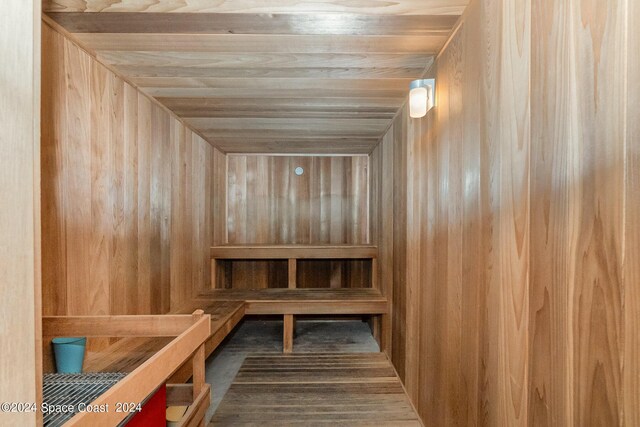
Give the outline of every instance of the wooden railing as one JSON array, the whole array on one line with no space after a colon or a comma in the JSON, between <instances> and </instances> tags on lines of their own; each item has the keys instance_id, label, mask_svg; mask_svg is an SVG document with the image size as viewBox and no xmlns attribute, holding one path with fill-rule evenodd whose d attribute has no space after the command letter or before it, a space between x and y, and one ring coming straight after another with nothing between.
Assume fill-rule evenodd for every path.
<instances>
[{"instance_id":1,"label":"wooden railing","mask_svg":"<svg viewBox=\"0 0 640 427\"><path fill-rule=\"evenodd\" d=\"M67 422L65 426L89 426L96 427L117 425L130 414L113 410L118 402L142 402L169 379L173 373L188 360L192 360L193 386L169 386L168 396L182 395L184 401L184 391L190 389L192 402L182 422L184 426L201 425L210 401L210 386L205 383L205 341L211 336L211 318L201 310L197 310L191 315L98 316L85 316L43 317L43 330L44 342L49 343L52 336L82 336L90 338L103 337L176 336L169 344L91 403L91 405L108 405L111 411L104 413L83 412L77 414Z\"/></svg>"}]
</instances>

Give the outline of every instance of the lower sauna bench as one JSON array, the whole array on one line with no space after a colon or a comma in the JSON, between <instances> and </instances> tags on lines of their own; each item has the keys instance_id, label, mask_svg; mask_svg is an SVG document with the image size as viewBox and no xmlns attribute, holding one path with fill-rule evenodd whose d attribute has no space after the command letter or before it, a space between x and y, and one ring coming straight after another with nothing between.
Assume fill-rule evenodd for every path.
<instances>
[{"instance_id":1,"label":"lower sauna bench","mask_svg":"<svg viewBox=\"0 0 640 427\"><path fill-rule=\"evenodd\" d=\"M152 354L146 353L130 372L88 372L86 362L83 374L58 374L48 373L43 376L43 405L74 405L75 411L59 416L45 416L42 423L47 426L116 426L126 424L137 426L150 425L147 416L134 410L114 410L119 404L156 406L177 405L189 406L179 424L181 427L200 426L210 404L211 388L205 381L205 342L211 338L211 316L198 309L192 315L97 316L55 316L43 317L43 343L49 343L54 336L84 336L88 338L122 338L119 342L131 339L158 339L164 344ZM192 384L168 384L177 371L185 372L187 378L192 377ZM108 412L77 411L79 403L90 405L95 408L108 407ZM50 352L44 352L45 366L51 366L52 356ZM102 355L107 359L117 355L108 349ZM164 425L164 409L159 414ZM157 421L151 421L151 425L157 425Z\"/></svg>"}]
</instances>

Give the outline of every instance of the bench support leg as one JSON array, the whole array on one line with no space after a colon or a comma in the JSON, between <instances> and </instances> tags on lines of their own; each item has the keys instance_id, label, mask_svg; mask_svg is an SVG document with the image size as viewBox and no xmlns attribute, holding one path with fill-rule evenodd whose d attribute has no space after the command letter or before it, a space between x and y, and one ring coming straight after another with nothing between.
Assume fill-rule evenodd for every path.
<instances>
[{"instance_id":1,"label":"bench support leg","mask_svg":"<svg viewBox=\"0 0 640 427\"><path fill-rule=\"evenodd\" d=\"M283 353L292 353L293 347L294 320L294 316L290 314L285 314L284 317L283 340Z\"/></svg>"}]
</instances>

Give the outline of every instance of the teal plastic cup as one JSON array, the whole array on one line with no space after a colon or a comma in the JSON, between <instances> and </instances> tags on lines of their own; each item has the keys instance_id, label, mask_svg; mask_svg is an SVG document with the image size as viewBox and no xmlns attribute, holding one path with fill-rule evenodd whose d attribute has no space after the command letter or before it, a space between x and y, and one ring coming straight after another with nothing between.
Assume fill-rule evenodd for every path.
<instances>
[{"instance_id":1,"label":"teal plastic cup","mask_svg":"<svg viewBox=\"0 0 640 427\"><path fill-rule=\"evenodd\" d=\"M52 342L56 365L56 369L58 373L81 373L83 365L86 343L86 337L59 337L53 339Z\"/></svg>"}]
</instances>

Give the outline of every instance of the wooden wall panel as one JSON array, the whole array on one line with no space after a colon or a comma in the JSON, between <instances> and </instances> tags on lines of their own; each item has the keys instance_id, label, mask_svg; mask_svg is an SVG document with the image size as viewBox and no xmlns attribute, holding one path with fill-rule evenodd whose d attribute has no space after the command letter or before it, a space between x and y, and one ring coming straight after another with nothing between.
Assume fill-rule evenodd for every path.
<instances>
[{"instance_id":1,"label":"wooden wall panel","mask_svg":"<svg viewBox=\"0 0 640 427\"><path fill-rule=\"evenodd\" d=\"M636 35L634 23L640 22L640 3L629 0L627 18L627 85L626 122L627 126L625 154L625 239L625 247L623 277L624 283L624 318L623 401L624 424L628 426L640 425L640 280L640 191L640 122L638 118L640 114L640 40Z\"/></svg>"},{"instance_id":2,"label":"wooden wall panel","mask_svg":"<svg viewBox=\"0 0 640 427\"><path fill-rule=\"evenodd\" d=\"M228 243L240 244L247 243L368 243L368 156L326 157L304 156L297 157L279 156L228 155L228 214L227 219ZM299 166L305 168L302 176L295 176L294 169Z\"/></svg>"},{"instance_id":3,"label":"wooden wall panel","mask_svg":"<svg viewBox=\"0 0 640 427\"><path fill-rule=\"evenodd\" d=\"M40 13L41 3L37 1L10 0L3 2L3 12L0 18L0 91L0 123L2 130L0 137L0 223L0 312L2 316L0 332L0 402L41 402L42 381L40 271L40 162L39 158L40 88ZM36 426L42 417L36 412L1 412L0 425Z\"/></svg>"},{"instance_id":4,"label":"wooden wall panel","mask_svg":"<svg viewBox=\"0 0 640 427\"><path fill-rule=\"evenodd\" d=\"M343 243L365 244L369 242L369 160L367 156L293 156L233 155L228 155L227 226L228 243L298 243L302 244ZM360 261L338 262L309 261L298 264L299 287L360 287L369 285L369 267ZM234 287L258 288L269 287L287 287L286 270L284 277L282 269L270 262L249 261L231 263L231 279ZM300 176L295 175L294 170L297 166L303 167L304 173Z\"/></svg>"},{"instance_id":5,"label":"wooden wall panel","mask_svg":"<svg viewBox=\"0 0 640 427\"><path fill-rule=\"evenodd\" d=\"M536 41L532 59L532 145L535 149L532 158L531 312L530 387L530 425L623 425L623 332L628 325L624 325L625 290L623 268L624 240L638 233L624 228L625 185L632 184L632 177L625 178L625 162L632 160L625 151L625 39L626 1L611 0L591 3L587 6L575 3L533 0L534 30L532 38ZM637 192L626 202L629 207L639 197Z\"/></svg>"},{"instance_id":6,"label":"wooden wall panel","mask_svg":"<svg viewBox=\"0 0 640 427\"><path fill-rule=\"evenodd\" d=\"M526 423L527 386L529 220L529 97L529 2L471 2L463 22L438 58L434 72L437 83L437 107L421 120L408 119L406 111L399 114L387 136L376 150L382 152L386 145L392 144L394 206L392 359L425 422L440 425L470 424L521 425ZM482 302L491 300L491 310Z\"/></svg>"},{"instance_id":7,"label":"wooden wall panel","mask_svg":"<svg viewBox=\"0 0 640 427\"><path fill-rule=\"evenodd\" d=\"M394 223L392 268L382 262L379 275L393 273L392 359L426 425L637 425L640 416L639 391L638 243L640 210L638 123L638 42L629 25L639 13L634 1L608 0L600 2L565 2L550 0L495 1L471 1L459 28L436 60L437 107L422 120L408 120L401 113L372 155L372 176L377 176L385 157L394 163L392 192L373 184L372 241L381 241L381 218L391 217ZM393 214L383 212L380 200L393 198Z\"/></svg>"},{"instance_id":8,"label":"wooden wall panel","mask_svg":"<svg viewBox=\"0 0 640 427\"><path fill-rule=\"evenodd\" d=\"M162 108L111 72L62 35L45 25L43 33L44 52L42 149L43 215L43 286L45 314L131 314L164 313L179 306L199 290L209 286L209 247L216 241L220 241L224 222L225 157Z\"/></svg>"}]
</instances>

